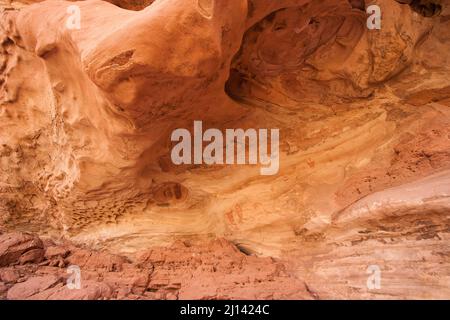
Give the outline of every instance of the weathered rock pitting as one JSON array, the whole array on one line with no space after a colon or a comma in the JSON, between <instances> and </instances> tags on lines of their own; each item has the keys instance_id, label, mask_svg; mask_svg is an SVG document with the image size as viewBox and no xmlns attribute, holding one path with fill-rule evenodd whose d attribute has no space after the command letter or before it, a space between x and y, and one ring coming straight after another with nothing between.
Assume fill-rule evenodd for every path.
<instances>
[{"instance_id":1,"label":"weathered rock pitting","mask_svg":"<svg viewBox=\"0 0 450 320\"><path fill-rule=\"evenodd\" d=\"M446 0L376 0L382 11L381 30L367 29L366 1L328 0L179 0L121 1L31 1L0 3L0 221L8 232L30 232L35 235L12 233L1 235L0 262L5 278L0 285L0 296L12 298L247 298L449 298L449 294L450 134L450 2ZM259 166L219 165L174 165L170 158L171 132L177 128L191 128L194 120L202 120L205 128L280 128L280 170L276 176L260 176ZM68 263L79 265L89 274L84 292L66 291L63 276ZM380 292L366 288L366 266L378 264L387 278ZM80 30L66 27L70 4L80 7ZM134 260L141 250L159 252L163 260ZM70 241L69 247L44 244L38 237ZM129 257L106 254L100 261L93 257L92 250L118 252ZM153 277L142 279L137 275L150 267ZM204 279L200 284L184 278L183 273ZM223 264L219 256L225 252L231 262ZM280 263L252 255L282 258ZM258 271L260 263L273 271ZM200 261L183 253L201 255ZM267 280L277 276L278 285ZM170 246L163 254L161 246Z\"/></svg>"}]
</instances>

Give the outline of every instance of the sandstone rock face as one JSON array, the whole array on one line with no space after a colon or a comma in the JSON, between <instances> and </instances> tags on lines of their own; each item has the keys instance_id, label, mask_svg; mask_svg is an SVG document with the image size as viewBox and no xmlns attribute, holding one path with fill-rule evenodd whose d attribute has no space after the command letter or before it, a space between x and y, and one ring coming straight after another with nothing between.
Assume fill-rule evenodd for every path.
<instances>
[{"instance_id":1,"label":"sandstone rock face","mask_svg":"<svg viewBox=\"0 0 450 320\"><path fill-rule=\"evenodd\" d=\"M45 249L45 259L39 263L18 264L20 258L13 260L0 268L0 298L15 300L29 299L34 300L69 299L83 300L104 299L276 299L312 299L316 298L307 290L307 284L299 278L290 274L284 262L270 258L261 258L244 254L228 241L223 239L219 239L206 243L191 243L178 241L169 247L154 247L127 257L96 251L66 243L48 245ZM76 265L80 270L79 287L72 287L70 267ZM62 264L57 265L53 264L55 256L61 257ZM12 237L17 235L5 234L1 237Z\"/></svg>"},{"instance_id":2,"label":"sandstone rock face","mask_svg":"<svg viewBox=\"0 0 450 320\"><path fill-rule=\"evenodd\" d=\"M0 267L9 265L14 262L19 262L17 263L23 264L27 262L40 262L44 254L42 241L37 237L32 235L20 233L15 233L11 234L5 234L0 236Z\"/></svg>"},{"instance_id":3,"label":"sandstone rock face","mask_svg":"<svg viewBox=\"0 0 450 320\"><path fill-rule=\"evenodd\" d=\"M11 299L110 299L285 298L300 299L335 298L450 298L449 224L450 220L450 0L371 0L382 10L381 29L368 29L367 0L267 0L43 1L0 1L0 227L0 297ZM178 128L192 129L195 120L201 120L205 128L229 129L276 128L280 130L280 169L276 175L262 176L257 165L175 165L171 159L171 133ZM74 290L67 288L68 267L77 265L82 274L81 288ZM381 274L381 286L369 287L370 269ZM67 22L74 16L71 7L79 10L79 26Z\"/></svg>"}]
</instances>

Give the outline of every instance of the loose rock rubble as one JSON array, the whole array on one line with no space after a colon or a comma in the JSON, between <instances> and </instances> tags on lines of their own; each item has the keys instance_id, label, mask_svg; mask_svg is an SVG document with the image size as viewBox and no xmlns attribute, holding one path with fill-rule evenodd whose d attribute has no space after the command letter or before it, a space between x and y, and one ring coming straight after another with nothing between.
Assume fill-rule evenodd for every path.
<instances>
[{"instance_id":1,"label":"loose rock rubble","mask_svg":"<svg viewBox=\"0 0 450 320\"><path fill-rule=\"evenodd\" d=\"M0 296L12 299L94 299L337 298L450 298L450 0L255 0L136 0L82 1L0 0L0 225L6 228L0 239ZM246 129L279 131L279 170L272 176L261 176L260 164L185 162L181 166L173 161L171 134L180 127L192 131L199 120L204 130ZM376 5L382 15L380 27L368 28L368 6ZM373 290L369 284L367 270L381 270L381 288ZM80 23L68 26L69 6L80 16ZM72 289L74 272L81 271L81 289Z\"/></svg>"},{"instance_id":2,"label":"loose rock rubble","mask_svg":"<svg viewBox=\"0 0 450 320\"><path fill-rule=\"evenodd\" d=\"M240 299L285 299L289 298L306 299L314 298L308 293L303 282L287 273L283 264L271 258L260 258L243 254L231 243L221 238L202 245L190 245L182 242L178 242L167 248L160 247L140 252L132 258L87 249L68 243L59 244L43 241L37 236L26 233L13 232L0 234L0 299L22 299L43 300L54 299ZM71 289L66 283L71 275L67 273L68 267L76 265L81 271L80 288Z\"/></svg>"}]
</instances>

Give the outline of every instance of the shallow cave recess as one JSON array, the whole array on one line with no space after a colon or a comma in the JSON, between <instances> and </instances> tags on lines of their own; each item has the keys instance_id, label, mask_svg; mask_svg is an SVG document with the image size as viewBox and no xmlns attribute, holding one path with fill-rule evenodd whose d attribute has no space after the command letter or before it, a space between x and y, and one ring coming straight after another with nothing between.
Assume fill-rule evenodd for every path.
<instances>
[{"instance_id":1,"label":"shallow cave recess","mask_svg":"<svg viewBox=\"0 0 450 320\"><path fill-rule=\"evenodd\" d=\"M439 15L442 11L442 5L438 2L440 1L420 0L395 0L398 2L404 4L409 4L413 11L414 11L425 17L433 17Z\"/></svg>"},{"instance_id":2,"label":"shallow cave recess","mask_svg":"<svg viewBox=\"0 0 450 320\"><path fill-rule=\"evenodd\" d=\"M225 92L234 100L242 103L252 99L256 91L269 91L273 89L272 83L275 78L284 76L289 73L298 74L306 75L306 83L310 80L317 70L317 68L308 64L308 58L329 44L341 28L346 28L342 21L359 11L362 19L355 19L355 27L362 32L352 34L359 38L365 30L367 13L365 11L368 4L363 0L348 0L352 8L341 16L333 11L329 15L308 17L308 25L302 28L298 28L298 24L304 17L304 12L308 6L283 8L269 14L250 28L244 35L241 47L232 60L229 77L225 85ZM424 17L428 18L440 15L443 9L439 1L417 0L394 0L403 5L409 5L412 10ZM249 14L254 10L255 0L249 0ZM362 98L372 96L365 91L361 93ZM298 84L304 85L304 81L300 80ZM352 92L349 96L354 97L356 93ZM282 92L283 96L289 92ZM321 41L316 41L313 39L321 39ZM324 89L329 89L326 84ZM329 26L333 23L335 27Z\"/></svg>"},{"instance_id":3,"label":"shallow cave recess","mask_svg":"<svg viewBox=\"0 0 450 320\"><path fill-rule=\"evenodd\" d=\"M282 8L269 14L250 28L244 35L241 47L232 60L229 78L225 85L225 92L233 99L239 102L247 102L263 91L271 91L275 89L274 83L286 79L286 75L295 75L296 80L290 81L300 85L303 80L298 81L299 78L304 78L306 82L313 78L318 69L308 63L308 59L316 54L316 52L326 50L342 30L348 29L352 25L356 31L351 34L355 39L351 40L355 45L363 34L365 26L365 1L350 1L351 5L342 12L336 12L320 13L309 5L296 7ZM282 95L289 95L287 91Z\"/></svg>"}]
</instances>

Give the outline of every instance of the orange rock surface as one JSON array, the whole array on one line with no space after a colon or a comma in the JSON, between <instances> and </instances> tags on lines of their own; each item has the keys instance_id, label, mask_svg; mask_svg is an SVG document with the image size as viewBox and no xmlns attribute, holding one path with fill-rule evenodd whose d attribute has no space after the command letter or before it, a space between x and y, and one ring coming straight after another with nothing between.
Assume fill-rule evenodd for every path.
<instances>
[{"instance_id":1,"label":"orange rock surface","mask_svg":"<svg viewBox=\"0 0 450 320\"><path fill-rule=\"evenodd\" d=\"M382 11L381 29L368 30L367 0L210 0L16 1L0 1L0 223L4 227L0 240L0 297L11 299L218 299L297 299L450 298L450 0L374 0ZM274 176L262 176L257 165L174 165L171 159L171 132L178 128L191 128L194 120L202 120L205 128L278 128L280 132L280 171ZM65 285L69 265L78 265L82 271L82 289L70 291ZM369 289L367 268L376 265L381 271L381 288ZM70 5L80 9L80 28L68 28Z\"/></svg>"}]
</instances>

